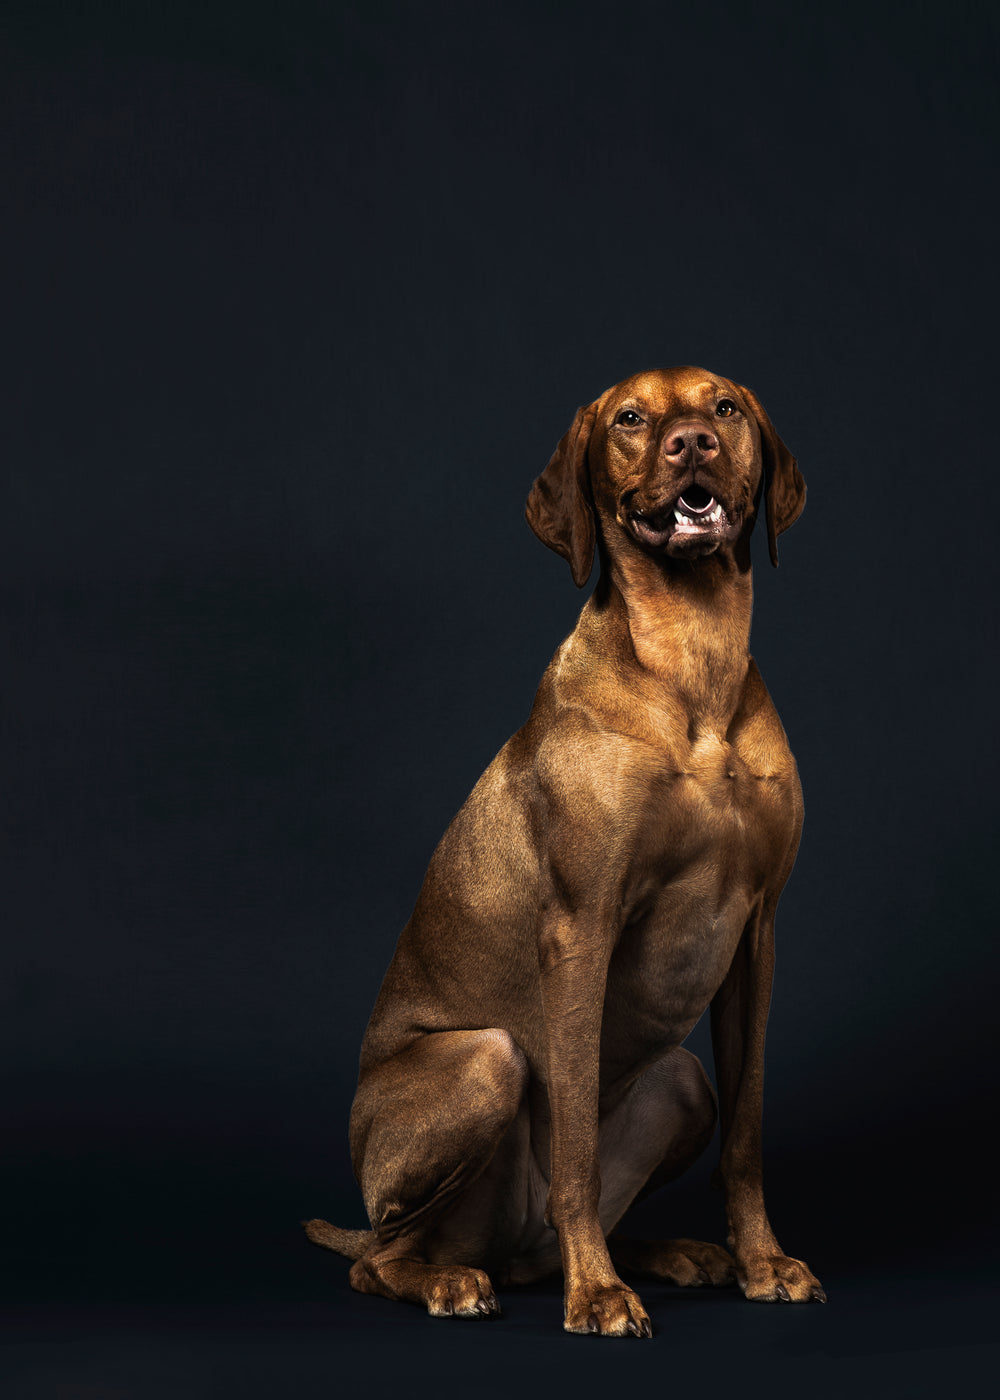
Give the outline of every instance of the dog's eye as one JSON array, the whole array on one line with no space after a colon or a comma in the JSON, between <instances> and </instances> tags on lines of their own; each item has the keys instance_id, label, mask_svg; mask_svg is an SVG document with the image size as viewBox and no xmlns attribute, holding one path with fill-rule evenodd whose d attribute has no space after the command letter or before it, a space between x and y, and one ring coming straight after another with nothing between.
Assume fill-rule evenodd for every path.
<instances>
[{"instance_id":1,"label":"dog's eye","mask_svg":"<svg viewBox=\"0 0 1000 1400\"><path fill-rule=\"evenodd\" d=\"M716 415L722 417L728 417L737 411L735 403L732 400L723 398L718 402L716 409Z\"/></svg>"},{"instance_id":2,"label":"dog's eye","mask_svg":"<svg viewBox=\"0 0 1000 1400\"><path fill-rule=\"evenodd\" d=\"M617 416L616 423L630 427L635 426L643 421L641 418L634 410L625 410Z\"/></svg>"}]
</instances>

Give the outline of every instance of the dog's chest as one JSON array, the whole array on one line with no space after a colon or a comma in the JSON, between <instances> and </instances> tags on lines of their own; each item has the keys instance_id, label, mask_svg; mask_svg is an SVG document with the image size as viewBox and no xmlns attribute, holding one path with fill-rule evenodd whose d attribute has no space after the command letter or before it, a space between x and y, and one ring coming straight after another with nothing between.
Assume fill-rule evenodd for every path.
<instances>
[{"instance_id":1,"label":"dog's chest","mask_svg":"<svg viewBox=\"0 0 1000 1400\"><path fill-rule=\"evenodd\" d=\"M658 782L646 832L624 892L625 926L610 967L605 1032L613 1035L615 1024L629 1025L633 1045L636 1032L653 1047L683 1040L724 979L743 931L768 892L776 893L796 829L797 796L795 771L786 764L783 772L755 771L738 748L716 739L695 746L684 764Z\"/></svg>"},{"instance_id":2,"label":"dog's chest","mask_svg":"<svg viewBox=\"0 0 1000 1400\"><path fill-rule=\"evenodd\" d=\"M713 884L713 876L723 890L765 886L794 834L797 805L797 778L787 749L756 750L709 734L695 742L680 760L667 760L653 783L648 818L635 871L639 881L649 879L652 894L696 873L703 884Z\"/></svg>"}]
</instances>

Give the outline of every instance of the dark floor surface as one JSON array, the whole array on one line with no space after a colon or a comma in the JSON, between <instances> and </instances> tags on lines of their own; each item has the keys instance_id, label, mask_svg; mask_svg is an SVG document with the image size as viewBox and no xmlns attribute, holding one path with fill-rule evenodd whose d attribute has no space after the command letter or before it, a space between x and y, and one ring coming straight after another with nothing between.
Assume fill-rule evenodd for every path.
<instances>
[{"instance_id":1,"label":"dark floor surface","mask_svg":"<svg viewBox=\"0 0 1000 1400\"><path fill-rule=\"evenodd\" d=\"M656 1387L664 1396L779 1396L793 1393L817 1397L915 1397L962 1394L985 1383L1000 1367L996 1276L930 1266L926 1272L857 1272L823 1277L831 1300L826 1306L752 1306L732 1290L684 1291L644 1281L640 1291L655 1328L652 1341L569 1337L560 1330L561 1302L557 1284L503 1292L504 1317L494 1321L431 1319L416 1308L351 1293L341 1261L312 1256L306 1272L319 1285L310 1301L33 1305L7 1310L0 1377L7 1400L208 1400L393 1394L427 1398L455 1391L467 1396L613 1395L615 1386Z\"/></svg>"}]
</instances>

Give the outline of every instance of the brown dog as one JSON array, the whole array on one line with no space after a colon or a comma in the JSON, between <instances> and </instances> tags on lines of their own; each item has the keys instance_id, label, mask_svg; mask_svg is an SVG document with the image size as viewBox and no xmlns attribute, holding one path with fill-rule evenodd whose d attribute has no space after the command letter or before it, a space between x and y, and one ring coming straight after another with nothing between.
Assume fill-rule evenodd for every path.
<instances>
[{"instance_id":1,"label":"brown dog","mask_svg":"<svg viewBox=\"0 0 1000 1400\"><path fill-rule=\"evenodd\" d=\"M488 1273L516 1283L564 1270L566 1330L649 1337L649 1317L611 1262L681 1284L738 1282L748 1298L760 1301L826 1301L817 1280L803 1263L782 1254L764 1211L760 1161L763 1049L772 978L774 909L794 861L801 825L801 790L783 730L748 648L751 608L750 533L763 498L772 563L778 535L796 520L805 502L803 479L753 392L700 369L685 368L637 374L580 411L529 497L526 517L540 539L567 559L578 587L587 582L596 545L602 566L599 585L542 680L530 718L489 767L441 841L383 984L365 1037L351 1125L352 1156L373 1229L347 1232L315 1219L305 1225L310 1240L354 1259L349 1281L359 1291L421 1303L434 1315L488 1315L499 1311ZM633 1199L680 1174L706 1146L715 1125L715 1099L701 1065L681 1044L709 1004L721 1106L722 1166L731 1250L690 1240L641 1243L608 1237Z\"/></svg>"}]
</instances>

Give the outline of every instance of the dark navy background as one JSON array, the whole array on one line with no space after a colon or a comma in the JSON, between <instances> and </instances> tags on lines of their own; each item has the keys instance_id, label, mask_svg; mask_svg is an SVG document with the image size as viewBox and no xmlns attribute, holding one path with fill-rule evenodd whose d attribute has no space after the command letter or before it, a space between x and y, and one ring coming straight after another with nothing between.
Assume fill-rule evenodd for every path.
<instances>
[{"instance_id":1,"label":"dark navy background","mask_svg":"<svg viewBox=\"0 0 1000 1400\"><path fill-rule=\"evenodd\" d=\"M918 1395L986 1355L978 1320L997 1221L984 1140L995 1099L996 321L996 18L965 4L799 6L385 3L8 6L2 43L3 461L0 623L3 633L6 1184L19 1394L269 1393L311 1394L350 1366L424 1367L430 1389L458 1367L479 1385L563 1363L597 1386L589 1345L561 1336L558 1287L504 1299L509 1317L481 1333L347 1292L345 1263L306 1248L296 1222L313 1214L363 1224L345 1142L360 1036L435 842L488 760L526 717L538 678L585 597L523 523L523 499L578 406L637 368L697 363L754 387L800 462L810 497L773 573L759 549L753 647L799 760L808 811L800 858L779 910L777 975L768 1051L765 1171L776 1232L829 1286L828 1309L749 1309L734 1297L645 1289L660 1345L600 1363L700 1378L702 1350L759 1359L762 1388L786 1365L831 1385ZM709 1164L645 1210L650 1229L722 1237Z\"/></svg>"}]
</instances>

